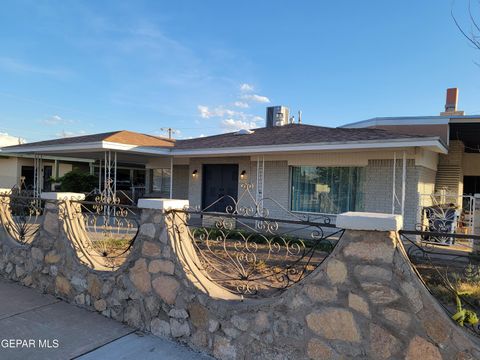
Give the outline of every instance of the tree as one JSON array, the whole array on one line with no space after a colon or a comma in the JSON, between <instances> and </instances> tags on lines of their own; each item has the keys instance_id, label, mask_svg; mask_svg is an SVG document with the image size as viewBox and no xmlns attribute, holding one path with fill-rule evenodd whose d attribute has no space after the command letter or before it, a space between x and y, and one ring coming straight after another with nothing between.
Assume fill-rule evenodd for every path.
<instances>
[{"instance_id":1,"label":"tree","mask_svg":"<svg viewBox=\"0 0 480 360\"><path fill-rule=\"evenodd\" d=\"M475 17L472 12L472 5L470 0L469 0L468 5L468 14L470 25L470 29L468 30L463 26L460 23L456 17L453 12L453 7L451 11L451 15L457 27L462 34L476 49L480 50L480 21L475 19ZM480 5L480 1L477 0L479 7Z\"/></svg>"}]
</instances>

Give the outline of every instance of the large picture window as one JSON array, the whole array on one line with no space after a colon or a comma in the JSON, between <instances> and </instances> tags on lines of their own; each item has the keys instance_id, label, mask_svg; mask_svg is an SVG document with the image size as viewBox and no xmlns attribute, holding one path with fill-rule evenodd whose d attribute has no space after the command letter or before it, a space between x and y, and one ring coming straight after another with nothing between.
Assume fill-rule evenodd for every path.
<instances>
[{"instance_id":1,"label":"large picture window","mask_svg":"<svg viewBox=\"0 0 480 360\"><path fill-rule=\"evenodd\" d=\"M324 167L302 166L292 167L291 196L291 211L337 214L347 211L359 211L363 210L364 167Z\"/></svg>"},{"instance_id":2,"label":"large picture window","mask_svg":"<svg viewBox=\"0 0 480 360\"><path fill-rule=\"evenodd\" d=\"M164 197L168 197L170 192L170 181L171 173L170 169L164 168L158 168L151 171L152 180L151 185L151 191L154 192L160 193L160 196Z\"/></svg>"}]
</instances>

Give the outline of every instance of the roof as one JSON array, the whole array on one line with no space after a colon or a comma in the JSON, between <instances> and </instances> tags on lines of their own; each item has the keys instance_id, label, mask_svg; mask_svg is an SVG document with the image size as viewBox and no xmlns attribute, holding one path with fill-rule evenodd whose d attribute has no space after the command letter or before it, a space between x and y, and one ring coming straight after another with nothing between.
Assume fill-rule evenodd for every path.
<instances>
[{"instance_id":1,"label":"roof","mask_svg":"<svg viewBox=\"0 0 480 360\"><path fill-rule=\"evenodd\" d=\"M446 153L447 149L437 136L426 136L395 133L380 129L362 128L333 128L301 124L289 124L284 126L254 129L252 133L243 134L235 133L229 133L186 140L174 140L126 131L120 131L31 143L3 148L1 152L10 153L32 153L71 156L95 157L107 150L119 151L125 154L140 156L201 156L238 154L247 155L283 152L293 152L337 150L378 149L414 147L425 147L437 152Z\"/></svg>"},{"instance_id":2,"label":"roof","mask_svg":"<svg viewBox=\"0 0 480 360\"><path fill-rule=\"evenodd\" d=\"M453 123L478 123L480 120L480 115L441 115L439 116L415 116L393 117L377 117L369 119L346 124L341 126L341 128L361 128L375 126L382 126L386 125L391 126L402 125L406 126L411 125L437 125Z\"/></svg>"},{"instance_id":3,"label":"roof","mask_svg":"<svg viewBox=\"0 0 480 360\"><path fill-rule=\"evenodd\" d=\"M119 131L116 131L96 134L72 137L29 143L5 147L3 148L9 150L20 149L28 147L39 146L62 145L67 145L102 142L108 142L129 145L155 147L173 147L175 140L124 130Z\"/></svg>"},{"instance_id":4,"label":"roof","mask_svg":"<svg viewBox=\"0 0 480 360\"><path fill-rule=\"evenodd\" d=\"M287 124L289 125L255 129L252 134L239 135L236 133L230 133L205 137L183 140L177 140L174 149L191 149L214 148L239 147L281 145L321 143L328 143L349 142L402 139L409 139L428 138L424 136L394 133L379 129L355 128L333 128L301 124Z\"/></svg>"}]
</instances>

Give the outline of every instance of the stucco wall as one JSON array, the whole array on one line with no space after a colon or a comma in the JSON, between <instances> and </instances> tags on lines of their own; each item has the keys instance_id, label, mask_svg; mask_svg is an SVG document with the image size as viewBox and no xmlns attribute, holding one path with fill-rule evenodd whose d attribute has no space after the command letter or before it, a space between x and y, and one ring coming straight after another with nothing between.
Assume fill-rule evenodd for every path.
<instances>
[{"instance_id":1,"label":"stucco wall","mask_svg":"<svg viewBox=\"0 0 480 360\"><path fill-rule=\"evenodd\" d=\"M464 153L462 162L463 164L463 175L466 176L480 176L480 153Z\"/></svg>"},{"instance_id":2,"label":"stucco wall","mask_svg":"<svg viewBox=\"0 0 480 360\"><path fill-rule=\"evenodd\" d=\"M18 180L17 165L17 158L11 157L7 158L5 157L0 157L0 188L11 188L16 185Z\"/></svg>"},{"instance_id":3,"label":"stucco wall","mask_svg":"<svg viewBox=\"0 0 480 360\"><path fill-rule=\"evenodd\" d=\"M97 272L80 263L64 231L54 204L48 204L38 237L29 246L21 246L0 233L0 276L55 295L68 301L162 337L169 337L222 359L432 359L436 360L480 358L480 345L478 339L471 336L451 320L418 278L408 259L396 233L364 231L347 231L327 260L302 281L283 292L264 299L228 300L213 296L208 281L199 281L199 269L190 267L192 254L188 248L189 240L185 231L179 231L178 215L164 215L157 211L144 210L139 234L124 265L116 272Z\"/></svg>"},{"instance_id":4,"label":"stucco wall","mask_svg":"<svg viewBox=\"0 0 480 360\"><path fill-rule=\"evenodd\" d=\"M190 179L189 166L187 165L173 165L173 187L172 191L174 199L188 199L189 183Z\"/></svg>"}]
</instances>

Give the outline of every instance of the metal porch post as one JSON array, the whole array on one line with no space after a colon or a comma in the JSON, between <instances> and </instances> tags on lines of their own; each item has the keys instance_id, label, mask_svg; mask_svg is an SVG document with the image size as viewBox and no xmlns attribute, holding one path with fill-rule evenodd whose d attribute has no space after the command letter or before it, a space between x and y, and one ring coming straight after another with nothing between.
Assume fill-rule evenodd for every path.
<instances>
[{"instance_id":1,"label":"metal porch post","mask_svg":"<svg viewBox=\"0 0 480 360\"><path fill-rule=\"evenodd\" d=\"M173 157L170 157L170 183L169 194L169 198L172 199L173 195Z\"/></svg>"}]
</instances>

